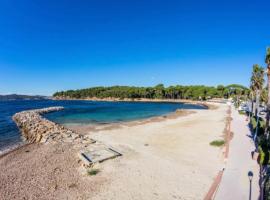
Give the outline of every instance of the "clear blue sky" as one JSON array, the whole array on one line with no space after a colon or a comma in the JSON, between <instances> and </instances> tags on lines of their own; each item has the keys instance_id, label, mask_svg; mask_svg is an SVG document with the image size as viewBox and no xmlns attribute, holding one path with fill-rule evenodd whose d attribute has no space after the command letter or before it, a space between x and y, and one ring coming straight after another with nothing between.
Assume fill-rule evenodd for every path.
<instances>
[{"instance_id":1,"label":"clear blue sky","mask_svg":"<svg viewBox=\"0 0 270 200\"><path fill-rule=\"evenodd\" d=\"M132 1L124 0L120 1L116 0L78 0L74 1L48 0L0 0L0 94L14 93L50 95L57 90L76 89L101 85L105 86L118 85L152 86L163 82L166 86L180 84L184 85L197 84L211 85L237 83L248 86L251 68L254 63L264 65L264 56L266 47L270 45L270 20L269 16L270 0L203 0L162 0L140 0Z\"/></svg>"}]
</instances>

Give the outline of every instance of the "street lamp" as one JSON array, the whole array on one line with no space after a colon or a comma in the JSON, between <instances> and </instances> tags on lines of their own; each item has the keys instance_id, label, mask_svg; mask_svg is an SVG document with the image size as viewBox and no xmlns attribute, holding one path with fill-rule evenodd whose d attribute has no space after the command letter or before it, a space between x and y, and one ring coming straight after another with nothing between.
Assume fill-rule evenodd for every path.
<instances>
[{"instance_id":1,"label":"street lamp","mask_svg":"<svg viewBox=\"0 0 270 200\"><path fill-rule=\"evenodd\" d=\"M253 173L254 172L250 171L248 172L248 176L250 183L249 197L249 200L251 200L252 192L252 183Z\"/></svg>"},{"instance_id":2,"label":"street lamp","mask_svg":"<svg viewBox=\"0 0 270 200\"><path fill-rule=\"evenodd\" d=\"M253 172L251 171L249 171L248 174L249 181L251 182L253 177Z\"/></svg>"}]
</instances>

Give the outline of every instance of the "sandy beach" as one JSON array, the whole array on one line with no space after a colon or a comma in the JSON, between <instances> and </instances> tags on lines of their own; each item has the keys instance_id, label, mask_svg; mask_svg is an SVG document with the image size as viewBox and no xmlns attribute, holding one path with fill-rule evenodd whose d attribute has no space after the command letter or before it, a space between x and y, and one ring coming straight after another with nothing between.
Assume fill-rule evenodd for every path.
<instances>
[{"instance_id":1,"label":"sandy beach","mask_svg":"<svg viewBox=\"0 0 270 200\"><path fill-rule=\"evenodd\" d=\"M112 128L106 128L94 131L88 127L79 127L73 126L74 129L89 135L96 140L112 146L124 155L97 165L100 171L95 177L84 174L77 153L78 149L69 144L45 145L33 144L22 147L0 158L0 199L92 199L96 200L107 199L141 199L188 199L202 199L209 189L216 174L222 165L222 149L208 145L211 141L222 138L223 132L225 126L227 106L219 103L216 109L202 110L193 110L185 115L167 118L147 123L122 124Z\"/></svg>"}]
</instances>

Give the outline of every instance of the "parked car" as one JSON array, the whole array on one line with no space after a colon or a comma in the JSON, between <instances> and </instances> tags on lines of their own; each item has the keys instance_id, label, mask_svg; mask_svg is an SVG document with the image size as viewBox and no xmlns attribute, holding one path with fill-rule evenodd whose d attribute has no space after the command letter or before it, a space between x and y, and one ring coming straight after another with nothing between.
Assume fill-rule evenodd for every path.
<instances>
[{"instance_id":1,"label":"parked car","mask_svg":"<svg viewBox=\"0 0 270 200\"><path fill-rule=\"evenodd\" d=\"M238 109L238 111L242 111L249 112L249 107L246 105L240 105Z\"/></svg>"},{"instance_id":2,"label":"parked car","mask_svg":"<svg viewBox=\"0 0 270 200\"><path fill-rule=\"evenodd\" d=\"M258 113L262 116L265 116L266 114L266 110L262 110Z\"/></svg>"}]
</instances>

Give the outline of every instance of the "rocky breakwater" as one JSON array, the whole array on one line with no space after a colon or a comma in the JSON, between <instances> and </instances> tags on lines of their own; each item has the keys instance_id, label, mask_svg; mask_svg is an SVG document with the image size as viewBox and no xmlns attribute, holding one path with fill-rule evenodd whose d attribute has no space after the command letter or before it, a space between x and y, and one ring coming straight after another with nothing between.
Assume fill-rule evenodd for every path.
<instances>
[{"instance_id":1,"label":"rocky breakwater","mask_svg":"<svg viewBox=\"0 0 270 200\"><path fill-rule=\"evenodd\" d=\"M60 142L70 142L87 143L91 143L94 141L87 136L81 135L73 131L68 129L63 126L46 119L41 115L49 112L53 112L58 111L64 109L63 107L50 107L48 108L39 109L24 111L20 112L13 115L13 119L21 131L22 134L27 141L31 143L35 143Z\"/></svg>"}]
</instances>

